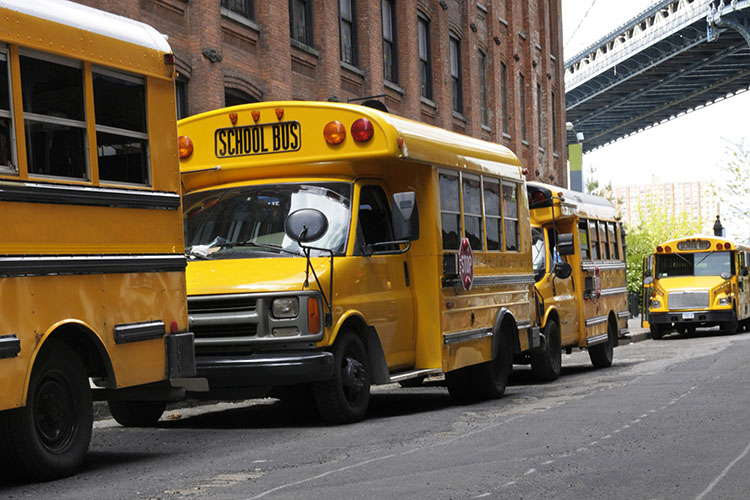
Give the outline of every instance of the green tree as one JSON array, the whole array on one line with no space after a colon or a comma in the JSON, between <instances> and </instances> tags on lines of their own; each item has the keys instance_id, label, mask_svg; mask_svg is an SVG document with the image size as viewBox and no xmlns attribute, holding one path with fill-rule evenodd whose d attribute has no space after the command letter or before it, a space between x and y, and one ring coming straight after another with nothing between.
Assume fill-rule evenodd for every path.
<instances>
[{"instance_id":1,"label":"green tree","mask_svg":"<svg viewBox=\"0 0 750 500\"><path fill-rule=\"evenodd\" d=\"M726 178L715 187L715 194L719 198L722 207L726 209L727 213L721 215L722 222L731 238L746 243L750 243L750 234L746 231L750 224L750 151L743 140L738 143L729 143L724 153L724 157L721 168L724 172Z\"/></svg>"},{"instance_id":2,"label":"green tree","mask_svg":"<svg viewBox=\"0 0 750 500\"><path fill-rule=\"evenodd\" d=\"M627 283L628 291L637 293L641 297L642 285L643 261L644 257L654 252L656 246L665 241L701 232L702 220L692 220L686 212L674 213L663 204L657 203L652 197L648 197L638 208L639 223L633 227L626 227L627 233L626 237Z\"/></svg>"}]
</instances>

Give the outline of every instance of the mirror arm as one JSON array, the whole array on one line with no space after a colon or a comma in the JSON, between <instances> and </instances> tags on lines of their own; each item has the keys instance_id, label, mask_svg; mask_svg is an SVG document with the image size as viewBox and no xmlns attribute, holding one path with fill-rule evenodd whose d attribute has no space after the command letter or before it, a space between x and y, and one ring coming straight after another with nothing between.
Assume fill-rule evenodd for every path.
<instances>
[{"instance_id":1,"label":"mirror arm","mask_svg":"<svg viewBox=\"0 0 750 500\"><path fill-rule=\"evenodd\" d=\"M330 249L307 246L300 245L306 257L306 271L305 288L309 285L308 280L309 274L309 270L312 270L312 274L321 293L325 305L327 309L325 316L325 326L329 328L332 324L333 277L334 273L334 252ZM310 250L314 250L330 253L330 267L329 290L328 299L322 289L319 279L315 270L310 261Z\"/></svg>"}]
</instances>

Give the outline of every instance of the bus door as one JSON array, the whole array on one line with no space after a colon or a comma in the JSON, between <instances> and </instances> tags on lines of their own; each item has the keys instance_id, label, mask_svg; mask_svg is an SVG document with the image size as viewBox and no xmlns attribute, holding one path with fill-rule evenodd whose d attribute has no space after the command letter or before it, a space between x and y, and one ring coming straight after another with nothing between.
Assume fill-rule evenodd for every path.
<instances>
[{"instance_id":1,"label":"bus door","mask_svg":"<svg viewBox=\"0 0 750 500\"><path fill-rule=\"evenodd\" d=\"M737 319L741 321L750 317L750 252L737 250L737 268L736 270L738 286L737 295Z\"/></svg>"},{"instance_id":2,"label":"bus door","mask_svg":"<svg viewBox=\"0 0 750 500\"><path fill-rule=\"evenodd\" d=\"M558 307L561 325L560 326L560 332L562 344L575 343L578 337L579 325L579 316L578 312L580 304L576 295L572 275L564 279L560 279L554 275L554 269L555 263L563 261L556 249L557 234L554 228L545 228L545 236L549 250L550 266L550 279L553 285L554 300Z\"/></svg>"},{"instance_id":3,"label":"bus door","mask_svg":"<svg viewBox=\"0 0 750 500\"><path fill-rule=\"evenodd\" d=\"M643 258L642 279L641 308L641 326L644 328L649 328L649 322L648 320L650 300L654 285L653 283L654 269L654 258L653 253ZM647 278L651 278L651 280L647 280Z\"/></svg>"},{"instance_id":4,"label":"bus door","mask_svg":"<svg viewBox=\"0 0 750 500\"><path fill-rule=\"evenodd\" d=\"M399 253L398 245L378 246L369 246L375 244L394 240L389 201L384 189L380 184L367 184L361 186L359 196L358 217L355 255L360 255L358 267L358 288L351 291L360 295L361 308L377 331L390 369L412 367L415 360L415 309L412 280L413 276L409 260L409 253Z\"/></svg>"}]
</instances>

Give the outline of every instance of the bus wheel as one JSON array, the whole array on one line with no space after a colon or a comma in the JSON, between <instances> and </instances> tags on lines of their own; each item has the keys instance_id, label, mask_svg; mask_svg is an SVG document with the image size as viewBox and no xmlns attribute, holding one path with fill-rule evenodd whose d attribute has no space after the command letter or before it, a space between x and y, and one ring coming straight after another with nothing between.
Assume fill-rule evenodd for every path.
<instances>
[{"instance_id":1,"label":"bus wheel","mask_svg":"<svg viewBox=\"0 0 750 500\"><path fill-rule=\"evenodd\" d=\"M125 427L147 427L152 426L158 422L166 407L166 403L162 402L140 401L121 401L109 400L108 404L112 417L121 425Z\"/></svg>"},{"instance_id":2,"label":"bus wheel","mask_svg":"<svg viewBox=\"0 0 750 500\"><path fill-rule=\"evenodd\" d=\"M370 373L367 353L360 337L354 331L344 331L337 341L334 350L334 373L332 379L314 384L314 395L317 408L323 419L330 423L337 424L343 424L357 422L364 418L370 400Z\"/></svg>"},{"instance_id":3,"label":"bus wheel","mask_svg":"<svg viewBox=\"0 0 750 500\"><path fill-rule=\"evenodd\" d=\"M651 338L655 340L658 340L662 338L664 334L664 329L663 327L659 325L651 324L650 326L650 330Z\"/></svg>"},{"instance_id":4,"label":"bus wheel","mask_svg":"<svg viewBox=\"0 0 750 500\"><path fill-rule=\"evenodd\" d=\"M471 375L470 371L471 367L466 367L455 370L445 373L445 379L449 394L452 400L459 403L463 403L471 401L476 397L473 390Z\"/></svg>"},{"instance_id":5,"label":"bus wheel","mask_svg":"<svg viewBox=\"0 0 750 500\"><path fill-rule=\"evenodd\" d=\"M616 323L610 320L608 323L607 341L596 345L589 348L589 355L592 363L595 368L605 368L611 366L613 359L613 354L614 340L617 334L617 328Z\"/></svg>"},{"instance_id":6,"label":"bus wheel","mask_svg":"<svg viewBox=\"0 0 750 500\"><path fill-rule=\"evenodd\" d=\"M500 397L504 394L507 383L512 367L512 354L509 347L508 338L505 331L501 330L500 334L496 338L496 351L494 359L477 365L471 366L470 371L474 392L479 399L495 399Z\"/></svg>"},{"instance_id":7,"label":"bus wheel","mask_svg":"<svg viewBox=\"0 0 750 500\"><path fill-rule=\"evenodd\" d=\"M544 330L544 341L542 347L531 352L531 361L532 373L538 380L547 381L552 381L557 379L560 374L562 353L561 346L561 341L558 327L554 321L549 321Z\"/></svg>"},{"instance_id":8,"label":"bus wheel","mask_svg":"<svg viewBox=\"0 0 750 500\"><path fill-rule=\"evenodd\" d=\"M92 400L87 375L75 352L65 344L51 340L40 353L33 368L25 407L0 413L0 454L5 462L5 471L27 479L46 481L66 477L77 471L85 457L91 437L93 418Z\"/></svg>"},{"instance_id":9,"label":"bus wheel","mask_svg":"<svg viewBox=\"0 0 750 500\"><path fill-rule=\"evenodd\" d=\"M731 335L736 333L738 330L738 326L737 321L730 321L723 323L721 326L721 331L725 334Z\"/></svg>"}]
</instances>

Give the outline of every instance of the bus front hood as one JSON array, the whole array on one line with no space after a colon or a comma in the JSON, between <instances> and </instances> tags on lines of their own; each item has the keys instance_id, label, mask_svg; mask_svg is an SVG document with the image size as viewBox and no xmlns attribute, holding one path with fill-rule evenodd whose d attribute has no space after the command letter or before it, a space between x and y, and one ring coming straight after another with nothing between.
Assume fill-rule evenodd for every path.
<instances>
[{"instance_id":1,"label":"bus front hood","mask_svg":"<svg viewBox=\"0 0 750 500\"><path fill-rule=\"evenodd\" d=\"M259 258L237 259L193 260L188 262L186 274L188 296L217 294L289 291L302 290L305 278L306 259L302 257L292 258ZM327 286L330 266L330 260L326 258L315 258L311 260L322 286ZM311 289L318 289L311 270L309 278Z\"/></svg>"}]
</instances>

